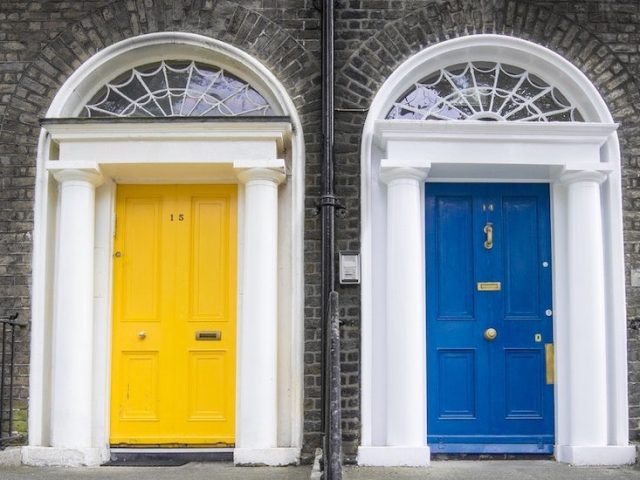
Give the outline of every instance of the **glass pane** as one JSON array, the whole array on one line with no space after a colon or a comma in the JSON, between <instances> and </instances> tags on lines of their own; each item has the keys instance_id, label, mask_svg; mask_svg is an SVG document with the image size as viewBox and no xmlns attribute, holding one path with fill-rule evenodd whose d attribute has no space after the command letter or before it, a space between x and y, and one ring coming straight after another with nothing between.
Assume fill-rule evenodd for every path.
<instances>
[{"instance_id":1,"label":"glass pane","mask_svg":"<svg viewBox=\"0 0 640 480\"><path fill-rule=\"evenodd\" d=\"M232 116L273 115L274 111L267 101L258 91L242 80L216 67L187 61L164 61L135 68L118 76L100 90L85 107L82 116Z\"/></svg>"},{"instance_id":2,"label":"glass pane","mask_svg":"<svg viewBox=\"0 0 640 480\"><path fill-rule=\"evenodd\" d=\"M583 121L583 117L561 92L537 76L515 66L492 62L484 61L453 65L433 73L418 82L395 102L386 115L386 119L419 119L432 120L463 119L506 121Z\"/></svg>"}]
</instances>

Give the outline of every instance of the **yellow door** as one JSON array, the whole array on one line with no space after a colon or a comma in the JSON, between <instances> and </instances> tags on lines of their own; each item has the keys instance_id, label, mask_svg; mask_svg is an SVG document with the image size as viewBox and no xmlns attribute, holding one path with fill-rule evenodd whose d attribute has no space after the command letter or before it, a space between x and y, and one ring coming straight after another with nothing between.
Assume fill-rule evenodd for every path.
<instances>
[{"instance_id":1,"label":"yellow door","mask_svg":"<svg viewBox=\"0 0 640 480\"><path fill-rule=\"evenodd\" d=\"M165 445L233 445L235 421L236 269L236 202L237 190L235 185L124 185L118 187L116 209L116 233L114 241L114 281L110 444Z\"/></svg>"}]
</instances>

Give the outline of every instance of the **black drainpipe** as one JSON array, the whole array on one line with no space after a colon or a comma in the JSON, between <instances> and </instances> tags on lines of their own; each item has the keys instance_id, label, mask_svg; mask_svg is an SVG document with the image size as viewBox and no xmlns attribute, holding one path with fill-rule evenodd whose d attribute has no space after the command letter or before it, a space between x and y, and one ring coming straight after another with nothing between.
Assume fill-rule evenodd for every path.
<instances>
[{"instance_id":1,"label":"black drainpipe","mask_svg":"<svg viewBox=\"0 0 640 480\"><path fill-rule=\"evenodd\" d=\"M321 261L322 283L321 319L322 323L322 415L323 437L323 480L342 480L341 460L342 456L340 388L340 340L338 310L338 295L335 289L335 214L338 207L334 189L334 0L324 0L322 8L322 121L323 149L321 183L322 187L322 195L320 201L320 208L322 231Z\"/></svg>"}]
</instances>

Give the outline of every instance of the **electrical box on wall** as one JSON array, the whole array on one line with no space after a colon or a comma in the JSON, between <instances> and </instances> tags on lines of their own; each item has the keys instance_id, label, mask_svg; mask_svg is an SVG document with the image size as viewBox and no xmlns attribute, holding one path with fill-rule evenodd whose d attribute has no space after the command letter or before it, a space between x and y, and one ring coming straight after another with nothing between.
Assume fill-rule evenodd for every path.
<instances>
[{"instance_id":1,"label":"electrical box on wall","mask_svg":"<svg viewBox=\"0 0 640 480\"><path fill-rule=\"evenodd\" d=\"M339 252L339 264L340 284L360 284L360 254L357 252L349 251Z\"/></svg>"}]
</instances>

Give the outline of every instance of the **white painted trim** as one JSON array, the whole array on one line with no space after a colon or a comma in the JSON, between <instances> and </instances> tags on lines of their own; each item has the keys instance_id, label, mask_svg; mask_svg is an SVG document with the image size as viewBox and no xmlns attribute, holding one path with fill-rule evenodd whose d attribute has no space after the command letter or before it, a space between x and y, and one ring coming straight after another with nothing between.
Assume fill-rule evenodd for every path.
<instances>
[{"instance_id":1,"label":"white painted trim","mask_svg":"<svg viewBox=\"0 0 640 480\"><path fill-rule=\"evenodd\" d=\"M96 186L103 182L103 176L92 164L88 168L59 170L53 173L59 184L59 218L56 241L54 282L51 286L54 292L52 349L52 370L51 409L57 413L51 419L51 446L55 447L82 450L93 447L92 429L93 403L94 314L95 239Z\"/></svg>"},{"instance_id":2,"label":"white painted trim","mask_svg":"<svg viewBox=\"0 0 640 480\"><path fill-rule=\"evenodd\" d=\"M278 446L278 299L278 186L285 178L284 174L276 170L258 167L239 170L238 179L244 186L244 210L242 254L243 258L243 270L240 275L241 293L240 293L242 316L238 324L237 387L238 394L235 446L240 449L270 449Z\"/></svg>"},{"instance_id":3,"label":"white painted trim","mask_svg":"<svg viewBox=\"0 0 640 480\"><path fill-rule=\"evenodd\" d=\"M305 149L301 123L294 105L285 89L267 68L243 51L219 41L195 34L169 32L145 35L124 40L99 52L77 69L56 95L47 114L48 119L76 116L84 104L106 80L136 65L154 60L187 58L208 63L212 61L249 82L274 106L275 114L289 116L292 124L268 122L235 123L233 127L220 122L202 122L198 125L172 122L155 124L162 131L153 133L154 125L120 126L115 121L109 135L96 123L71 126L52 122L40 134L37 163L33 262L32 329L29 416L29 444L34 448L49 445L50 413L49 383L51 358L50 331L51 273L57 210L57 188L47 168L67 167L60 159L60 143L77 146L93 137L93 154L73 159L85 165L92 160L104 170L108 185L100 187L97 198L100 220L95 224L102 236L100 248L110 250L114 219L104 211L113 211L115 186L111 179L133 183L237 183L234 166L247 167L246 158L218 158L218 168L210 157L200 168L192 163L185 165L165 156L165 163L119 163L109 147L121 140L162 146L165 140L190 143L205 157L216 142L232 141L247 142L271 142L273 155L257 158L249 156L253 163L267 168L280 167L286 161L288 182L280 187L279 202L280 234L286 233L288 249L280 250L279 280L286 288L287 295L279 297L279 345L286 345L278 359L279 388L288 395L279 395L278 444L299 452L302 444L303 358L303 308L304 304L303 269ZM93 413L95 448L104 448L108 441L109 401L95 402ZM100 371L93 386L94 395L109 390L109 357L95 362ZM108 278L103 279L106 286L95 298L96 305L102 304L103 318L110 319L111 278L108 266ZM108 345L102 349L103 355L111 355ZM110 325L99 331L110 335ZM240 204L245 190L239 185ZM242 208L239 204L239 222L242 222ZM96 261L104 256L97 251Z\"/></svg>"},{"instance_id":4,"label":"white painted trim","mask_svg":"<svg viewBox=\"0 0 640 480\"><path fill-rule=\"evenodd\" d=\"M265 449L243 448L234 448L234 464L240 466L259 466L263 465L270 466L281 466L296 465L299 463L300 449L294 448L275 448Z\"/></svg>"},{"instance_id":5,"label":"white painted trim","mask_svg":"<svg viewBox=\"0 0 640 480\"><path fill-rule=\"evenodd\" d=\"M422 448L426 437L427 416L426 387L426 345L425 316L424 233L422 221L415 221L422 216L422 185L428 174L428 168L387 167L381 169L381 178L387 185L386 237L387 241L385 286L387 307L386 314L387 321L385 334L387 358L386 415L386 444L390 446Z\"/></svg>"},{"instance_id":6,"label":"white painted trim","mask_svg":"<svg viewBox=\"0 0 640 480\"><path fill-rule=\"evenodd\" d=\"M196 34L181 32L159 32L132 37L112 45L98 52L76 70L65 83L54 99L47 113L47 117L77 117L83 107L106 82L124 72L145 63L151 63L162 60L171 60L186 59L216 65L246 81L266 98L274 108L274 114L295 114L292 103L282 85L270 71L253 57L238 48L215 39Z\"/></svg>"},{"instance_id":7,"label":"white painted trim","mask_svg":"<svg viewBox=\"0 0 640 480\"><path fill-rule=\"evenodd\" d=\"M629 465L635 463L636 459L636 447L632 445L626 446L607 446L601 447L579 446L565 446L561 445L556 448L556 457L558 461L578 466L584 466L599 465L603 466L622 465Z\"/></svg>"},{"instance_id":8,"label":"white painted trim","mask_svg":"<svg viewBox=\"0 0 640 480\"><path fill-rule=\"evenodd\" d=\"M394 71L380 89L370 108L367 120L383 118L396 100L414 84L440 68L470 61L499 61L523 68L543 79L553 79L553 85L561 91L571 105L577 107L586 122L595 122L612 123L612 118L609 111L597 90L582 71L558 54L532 42L508 36L489 34L480 34L461 37L445 41L426 48L409 58Z\"/></svg>"},{"instance_id":9,"label":"white painted trim","mask_svg":"<svg viewBox=\"0 0 640 480\"><path fill-rule=\"evenodd\" d=\"M98 466L105 462L109 459L109 452L108 448L93 448L75 449L37 446L26 446L22 448L22 464L32 466L58 466L63 467Z\"/></svg>"},{"instance_id":10,"label":"white painted trim","mask_svg":"<svg viewBox=\"0 0 640 480\"><path fill-rule=\"evenodd\" d=\"M200 122L195 119L191 121L163 123L142 123L121 119L110 123L46 123L44 127L54 141L61 142L67 145L91 143L93 141L103 142L110 141L115 143L120 141L135 142L161 142L210 140L227 141L257 141L274 142L277 146L277 152L282 155L285 143L289 143L292 131L290 122L258 122L254 121L244 122Z\"/></svg>"},{"instance_id":11,"label":"white painted trim","mask_svg":"<svg viewBox=\"0 0 640 480\"><path fill-rule=\"evenodd\" d=\"M358 449L357 461L359 466L374 466L391 467L396 466L419 467L425 467L430 465L430 450L428 446L418 447L386 446L382 447L378 446L360 446Z\"/></svg>"},{"instance_id":12,"label":"white painted trim","mask_svg":"<svg viewBox=\"0 0 640 480\"><path fill-rule=\"evenodd\" d=\"M284 158L287 154L286 150L292 139L291 124L283 122L266 124L260 123L217 122L213 124L206 124L206 129L201 122L193 121L173 124L157 124L155 131L152 124L139 125L135 122L127 122L92 124L62 124L48 123L43 127L50 135L55 151L45 164L47 169L54 170L85 167L89 158L92 165L128 165L129 170L138 166L153 164L153 170L158 176L158 166L165 164L181 164L186 169L197 169L194 179L215 167L218 171L213 175L219 177L224 164L233 164L234 168L253 168L257 166L287 170ZM140 177L152 178L154 174L147 172ZM233 171L227 171L228 175L234 176Z\"/></svg>"},{"instance_id":13,"label":"white painted trim","mask_svg":"<svg viewBox=\"0 0 640 480\"><path fill-rule=\"evenodd\" d=\"M616 123L558 122L489 122L477 120L468 120L464 121L454 120L449 121L427 120L391 120L381 119L375 121L375 144L383 148L391 140L398 140L429 139L433 141L440 139L450 139L463 142L476 140L491 143L498 141L521 142L528 142L534 139L538 141L558 143L586 143L602 145L617 128Z\"/></svg>"},{"instance_id":14,"label":"white painted trim","mask_svg":"<svg viewBox=\"0 0 640 480\"><path fill-rule=\"evenodd\" d=\"M538 180L547 180L566 170L590 170L608 172L616 170L615 165L601 161L600 148L616 132L617 124L555 123L524 123L468 121L434 121L378 120L375 124L376 146L387 155L381 162L381 169L390 166L430 167L430 180L458 179L464 175L471 177L475 176L513 178L518 176Z\"/></svg>"},{"instance_id":15,"label":"white painted trim","mask_svg":"<svg viewBox=\"0 0 640 480\"><path fill-rule=\"evenodd\" d=\"M471 35L443 42L427 48L408 59L391 74L372 102L363 131L361 149L361 170L362 326L361 342L362 368L362 448L385 446L387 432L384 426L387 404L379 398L384 393L386 361L380 338L385 309L383 285L386 271L379 265L385 261L384 226L386 222L386 189L379 183L380 165L430 168L428 181L503 182L552 182L552 202L554 266L554 328L567 316L566 293L563 288L567 233L563 226L566 219L566 187L554 183L564 172L579 170L600 171L609 177L601 187L606 296L607 362L607 445L628 448L626 329L620 157L616 127L605 102L584 74L559 55L531 42L507 36L493 35ZM522 67L555 85L582 114L586 122L579 124L457 121L426 122L382 120L393 103L413 84L437 69L472 60L499 61ZM568 394L562 382L564 357L562 347L558 344L556 360L559 377L556 389L556 432L558 445L563 445L571 414L564 404Z\"/></svg>"},{"instance_id":16,"label":"white painted trim","mask_svg":"<svg viewBox=\"0 0 640 480\"><path fill-rule=\"evenodd\" d=\"M51 282L51 266L53 262L52 255L47 255L47 239L53 235L52 226L53 209L51 205L54 201L50 185L53 181L48 172L42 166L48 156L50 142L45 131L41 130L39 138L38 147L35 189L32 270L32 319L30 347L28 438L29 445L48 445L49 416L44 412L49 402L49 366L50 346L46 341L51 335L46 313L51 311L51 289L47 292L47 284Z\"/></svg>"}]
</instances>

